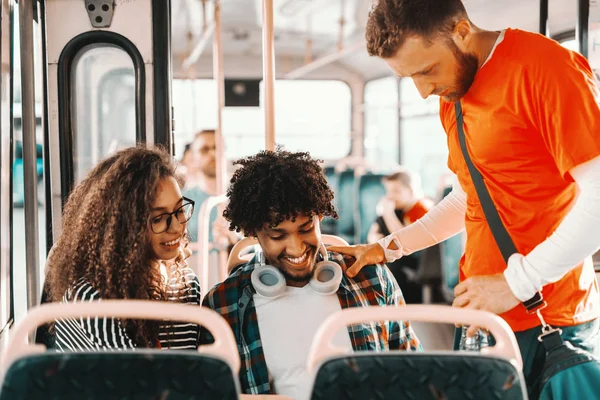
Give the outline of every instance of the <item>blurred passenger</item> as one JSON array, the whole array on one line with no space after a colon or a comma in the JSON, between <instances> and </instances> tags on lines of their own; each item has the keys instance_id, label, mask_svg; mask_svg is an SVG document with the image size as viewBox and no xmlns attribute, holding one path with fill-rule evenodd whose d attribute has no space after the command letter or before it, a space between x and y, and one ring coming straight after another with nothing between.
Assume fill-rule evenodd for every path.
<instances>
[{"instance_id":1,"label":"blurred passenger","mask_svg":"<svg viewBox=\"0 0 600 400\"><path fill-rule=\"evenodd\" d=\"M178 172L182 175L184 182L184 187L188 179L188 173L190 172L192 165L191 160L192 156L191 147L191 142L185 145L183 154L181 160L179 161Z\"/></svg>"},{"instance_id":2,"label":"blurred passenger","mask_svg":"<svg viewBox=\"0 0 600 400\"><path fill-rule=\"evenodd\" d=\"M383 184L385 188L386 194L380 201L377 207L378 217L371 227L368 234L368 243L375 243L394 232L414 222L426 214L433 204L428 200L416 195L419 191L412 175L407 170L401 170L383 178ZM402 289L405 301L409 304L422 302L422 287L416 280L416 276L419 265L420 255L418 252L403 257L387 264Z\"/></svg>"},{"instance_id":3,"label":"blurred passenger","mask_svg":"<svg viewBox=\"0 0 600 400\"><path fill-rule=\"evenodd\" d=\"M185 187L182 193L187 197L195 201L198 210L206 199L217 194L216 175L216 143L214 130L202 130L195 135L195 139L190 146L190 153L189 164ZM216 217L222 215L216 209L211 213L209 234L211 242L220 244L221 247L228 248L238 242L239 238L235 233L222 228L226 224L222 219ZM198 240L199 236L198 213L189 221L188 227L192 240Z\"/></svg>"},{"instance_id":4,"label":"blurred passenger","mask_svg":"<svg viewBox=\"0 0 600 400\"><path fill-rule=\"evenodd\" d=\"M46 281L51 300L57 302L97 301L103 299L126 299L168 301L200 306L200 289L197 277L184 261L189 255L187 248L186 225L193 212L195 202L182 196L170 155L162 150L136 147L123 150L101 162L72 192L64 209L62 233L49 256ZM154 321L126 320L96 317L85 319L61 319L54 322L55 345L59 351L122 349L141 347L152 347L178 349L197 349L199 327L194 324L177 324Z\"/></svg>"},{"instance_id":5,"label":"blurred passenger","mask_svg":"<svg viewBox=\"0 0 600 400\"><path fill-rule=\"evenodd\" d=\"M317 329L328 316L344 308L404 304L401 291L388 269L382 264L365 269L353 279L345 277L340 266L345 266L344 259L338 254L326 252L321 239L320 223L324 216L338 217L332 204L333 194L318 163L307 153L294 153L278 150L264 151L236 162L242 167L234 173L228 193L229 203L223 214L231 224L231 228L257 238L262 250L249 262L239 267L222 283L213 288L206 296L203 305L218 311L228 322L236 334L241 360L240 379L243 394L278 393L300 400L309 398L312 380L306 370L306 357ZM421 346L409 323L401 321L388 321L349 327L347 331L340 331L334 340L336 344L351 350L382 350L395 349L420 350ZM314 268L322 266L323 255L334 263L328 263L338 270L338 280L329 281L328 291L320 290ZM275 271L278 284L274 286L265 283L256 272L265 269ZM202 330L202 342L211 342L210 334ZM277 294L270 291L277 287Z\"/></svg>"},{"instance_id":6,"label":"blurred passenger","mask_svg":"<svg viewBox=\"0 0 600 400\"><path fill-rule=\"evenodd\" d=\"M190 146L190 153L185 185L183 192L184 195L195 201L198 210L206 199L217 194L216 181L216 151L215 130L202 130L196 134L194 139ZM188 227L192 241L197 241L199 237L198 228L198 216L196 213L189 222ZM215 219L217 214L215 210L211 216L211 225Z\"/></svg>"},{"instance_id":7,"label":"blurred passenger","mask_svg":"<svg viewBox=\"0 0 600 400\"><path fill-rule=\"evenodd\" d=\"M217 195L216 167L217 163L216 154L216 130L202 130L196 134L194 139L190 146L189 168L186 177L186 182L183 194L190 199L194 200L198 211L191 219L188 224L188 230L192 241L197 243L200 239L199 212L203 204L209 197ZM239 235L227 229L228 225L222 216L223 207L214 207L210 214L209 221L208 240L211 245L207 278L209 288L221 281L219 274L219 258L215 255L217 250L224 250L229 251L239 239ZM198 264L199 252L195 252L189 261L192 266Z\"/></svg>"}]
</instances>

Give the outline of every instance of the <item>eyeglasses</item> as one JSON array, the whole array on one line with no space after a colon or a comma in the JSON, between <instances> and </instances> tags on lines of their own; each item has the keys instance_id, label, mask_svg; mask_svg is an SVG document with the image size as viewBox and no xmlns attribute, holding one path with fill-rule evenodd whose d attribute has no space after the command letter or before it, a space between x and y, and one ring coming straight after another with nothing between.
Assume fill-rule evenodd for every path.
<instances>
[{"instance_id":1,"label":"eyeglasses","mask_svg":"<svg viewBox=\"0 0 600 400\"><path fill-rule=\"evenodd\" d=\"M170 213L164 213L151 218L150 219L150 226L153 233L158 234L162 233L168 230L172 221L173 216L175 216L179 223L183 224L190 220L193 214L194 206L195 202L189 198L183 197L184 203L181 207Z\"/></svg>"},{"instance_id":2,"label":"eyeglasses","mask_svg":"<svg viewBox=\"0 0 600 400\"><path fill-rule=\"evenodd\" d=\"M199 153L203 155L205 155L212 151L215 152L216 152L216 146L214 145L212 146L203 146L199 148Z\"/></svg>"}]
</instances>

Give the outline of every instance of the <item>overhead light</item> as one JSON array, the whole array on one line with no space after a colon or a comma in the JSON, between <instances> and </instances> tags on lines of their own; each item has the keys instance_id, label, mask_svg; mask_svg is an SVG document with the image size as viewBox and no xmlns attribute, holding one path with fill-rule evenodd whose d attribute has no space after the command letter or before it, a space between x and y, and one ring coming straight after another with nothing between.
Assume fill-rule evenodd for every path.
<instances>
[{"instance_id":1,"label":"overhead light","mask_svg":"<svg viewBox=\"0 0 600 400\"><path fill-rule=\"evenodd\" d=\"M279 8L279 13L286 17L292 17L297 14L309 5L313 0L286 0Z\"/></svg>"}]
</instances>

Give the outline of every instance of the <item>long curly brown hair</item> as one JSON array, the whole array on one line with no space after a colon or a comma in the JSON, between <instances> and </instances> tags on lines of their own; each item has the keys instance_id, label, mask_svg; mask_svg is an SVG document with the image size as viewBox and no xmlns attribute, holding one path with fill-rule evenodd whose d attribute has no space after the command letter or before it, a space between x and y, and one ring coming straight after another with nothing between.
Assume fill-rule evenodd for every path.
<instances>
[{"instance_id":1,"label":"long curly brown hair","mask_svg":"<svg viewBox=\"0 0 600 400\"><path fill-rule=\"evenodd\" d=\"M62 233L55 245L48 261L47 284L52 301L61 301L63 296L71 285L82 278L89 282L103 299L166 300L164 280L154 259L148 232L148 222L159 182L168 177L177 178L171 156L161 148L132 147L121 151L99 163L71 193L64 208ZM159 323L154 321L125 320L124 327L138 346L154 347L158 340Z\"/></svg>"}]
</instances>

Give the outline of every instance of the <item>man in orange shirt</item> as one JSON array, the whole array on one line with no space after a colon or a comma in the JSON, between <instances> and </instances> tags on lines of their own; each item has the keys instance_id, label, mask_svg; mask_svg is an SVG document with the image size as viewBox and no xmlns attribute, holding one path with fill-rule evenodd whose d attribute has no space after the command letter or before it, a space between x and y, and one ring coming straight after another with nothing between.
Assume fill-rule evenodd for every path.
<instances>
[{"instance_id":1,"label":"man in orange shirt","mask_svg":"<svg viewBox=\"0 0 600 400\"><path fill-rule=\"evenodd\" d=\"M393 260L444 240L465 229L467 233L466 250L460 264L461 283L456 287L454 306L492 311L504 318L515 332L524 361L524 374L530 388L534 387L545 358L543 347L537 340L540 322L535 315L529 315L522 304L541 291L548 304L542 313L547 323L562 327L562 336L574 345L598 354L600 345L599 322L600 301L591 256L600 246L597 227L600 222L600 115L599 98L592 71L585 58L540 35L514 29L486 31L472 24L460 0L380 0L370 13L366 35L368 52L383 59L398 76L412 78L423 99L433 94L441 97L440 116L448 138L449 155L448 166L459 178L450 194L418 221L373 244L330 250L353 255L358 261L346 271L351 277L364 265ZM454 103L461 102L467 148L474 165L480 172L501 218L518 251L505 263L489 228L459 145Z\"/></svg>"},{"instance_id":2,"label":"man in orange shirt","mask_svg":"<svg viewBox=\"0 0 600 400\"><path fill-rule=\"evenodd\" d=\"M417 195L419 191L412 175L409 171L403 169L383 177L382 181L386 194L380 201L377 207L379 216L370 228L367 238L368 243L374 243L405 226L409 225L425 215L432 206L432 202ZM417 304L422 303L422 285L415 279L419 265L420 253L413 253L387 264L402 290L405 302L409 304Z\"/></svg>"}]
</instances>

